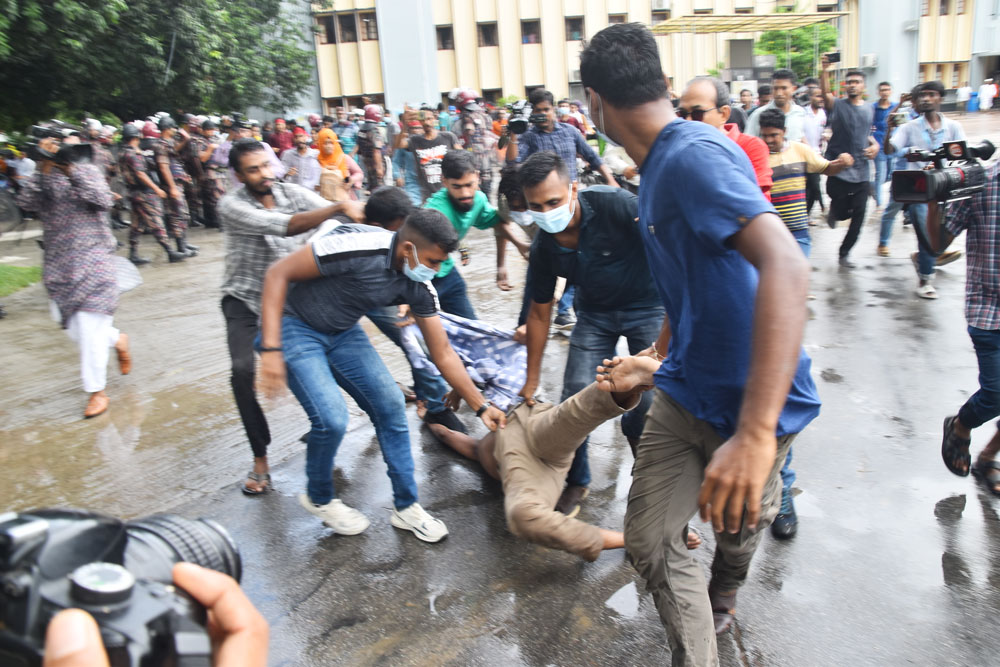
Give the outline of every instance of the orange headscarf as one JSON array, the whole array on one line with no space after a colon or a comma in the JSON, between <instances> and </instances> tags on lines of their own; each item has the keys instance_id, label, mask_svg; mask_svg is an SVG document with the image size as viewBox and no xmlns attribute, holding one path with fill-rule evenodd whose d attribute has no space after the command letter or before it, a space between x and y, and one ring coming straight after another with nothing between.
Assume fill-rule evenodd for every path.
<instances>
[{"instance_id":1,"label":"orange headscarf","mask_svg":"<svg viewBox=\"0 0 1000 667\"><path fill-rule=\"evenodd\" d=\"M344 178L349 177L349 171L345 155L335 132L328 128L324 128L317 133L316 145L319 150L319 154L317 158L322 168L334 170L339 170ZM329 155L324 155L323 150L324 142L329 139L332 139L334 146L333 152Z\"/></svg>"}]
</instances>

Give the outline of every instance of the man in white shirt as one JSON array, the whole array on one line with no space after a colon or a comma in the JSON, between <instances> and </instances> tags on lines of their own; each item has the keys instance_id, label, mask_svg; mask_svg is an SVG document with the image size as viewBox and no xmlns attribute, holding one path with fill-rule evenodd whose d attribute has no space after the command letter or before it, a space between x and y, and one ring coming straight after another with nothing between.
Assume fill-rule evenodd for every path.
<instances>
[{"instance_id":1,"label":"man in white shirt","mask_svg":"<svg viewBox=\"0 0 1000 667\"><path fill-rule=\"evenodd\" d=\"M994 98L996 94L996 89L993 82L993 79L987 78L979 89L979 109L982 111L989 111L992 107Z\"/></svg>"},{"instance_id":2,"label":"man in white shirt","mask_svg":"<svg viewBox=\"0 0 1000 667\"><path fill-rule=\"evenodd\" d=\"M960 114L964 116L967 110L967 105L971 97L972 90L967 80L956 92L957 108Z\"/></svg>"},{"instance_id":3,"label":"man in white shirt","mask_svg":"<svg viewBox=\"0 0 1000 667\"><path fill-rule=\"evenodd\" d=\"M769 103L755 111L748 119L744 133L756 137L760 137L759 112L771 108L777 108L785 114L786 134L786 140L791 142L802 141L805 135L806 110L794 102L793 95L797 86L797 78L794 72L788 69L778 69L772 76L772 87L773 99Z\"/></svg>"},{"instance_id":4,"label":"man in white shirt","mask_svg":"<svg viewBox=\"0 0 1000 667\"><path fill-rule=\"evenodd\" d=\"M280 158L287 170L282 181L299 185L312 191L316 191L320 182L321 168L317 160L318 150L309 147L311 140L304 128L298 127L294 130L295 150L286 150Z\"/></svg>"}]
</instances>

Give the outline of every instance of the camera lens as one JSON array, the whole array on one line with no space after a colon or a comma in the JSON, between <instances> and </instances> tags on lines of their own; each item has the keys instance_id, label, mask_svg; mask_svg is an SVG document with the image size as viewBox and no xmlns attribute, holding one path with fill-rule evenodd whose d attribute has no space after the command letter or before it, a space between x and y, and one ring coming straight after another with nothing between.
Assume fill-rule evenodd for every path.
<instances>
[{"instance_id":1,"label":"camera lens","mask_svg":"<svg viewBox=\"0 0 1000 667\"><path fill-rule=\"evenodd\" d=\"M138 576L144 575L158 580L170 582L172 565L179 562L189 562L227 574L240 582L242 571L242 562L237 546L226 530L215 522L204 518L193 520L176 515L163 514L144 518L129 522L126 529L130 539L125 554L127 567Z\"/></svg>"}]
</instances>

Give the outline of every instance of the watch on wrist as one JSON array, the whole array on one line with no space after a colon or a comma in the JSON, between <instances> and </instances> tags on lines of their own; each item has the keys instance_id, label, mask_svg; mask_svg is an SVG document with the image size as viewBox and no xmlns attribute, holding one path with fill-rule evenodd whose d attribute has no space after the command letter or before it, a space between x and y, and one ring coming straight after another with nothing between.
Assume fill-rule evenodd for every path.
<instances>
[{"instance_id":1,"label":"watch on wrist","mask_svg":"<svg viewBox=\"0 0 1000 667\"><path fill-rule=\"evenodd\" d=\"M481 417L489 407L492 407L492 402L488 401L484 402L476 412L476 417L481 419Z\"/></svg>"}]
</instances>

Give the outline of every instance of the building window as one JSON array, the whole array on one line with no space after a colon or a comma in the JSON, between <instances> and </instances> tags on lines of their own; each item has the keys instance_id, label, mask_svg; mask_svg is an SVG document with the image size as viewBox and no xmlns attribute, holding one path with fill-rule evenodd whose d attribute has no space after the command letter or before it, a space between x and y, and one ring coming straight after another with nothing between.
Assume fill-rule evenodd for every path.
<instances>
[{"instance_id":1,"label":"building window","mask_svg":"<svg viewBox=\"0 0 1000 667\"><path fill-rule=\"evenodd\" d=\"M541 42L540 33L540 20L523 20L521 22L522 44L537 44Z\"/></svg>"},{"instance_id":2,"label":"building window","mask_svg":"<svg viewBox=\"0 0 1000 667\"><path fill-rule=\"evenodd\" d=\"M317 16L317 24L319 28L319 40L321 44L336 44L335 23L335 19L333 15Z\"/></svg>"},{"instance_id":3,"label":"building window","mask_svg":"<svg viewBox=\"0 0 1000 667\"><path fill-rule=\"evenodd\" d=\"M671 14L670 10L653 10L652 13L652 23L655 25L659 23L671 19Z\"/></svg>"},{"instance_id":4,"label":"building window","mask_svg":"<svg viewBox=\"0 0 1000 667\"><path fill-rule=\"evenodd\" d=\"M817 5L817 12L827 12L831 13L836 11L837 5Z\"/></svg>"},{"instance_id":5,"label":"building window","mask_svg":"<svg viewBox=\"0 0 1000 667\"><path fill-rule=\"evenodd\" d=\"M502 89L484 89L482 92L482 98L484 101L494 105L496 105L497 101L502 95Z\"/></svg>"},{"instance_id":6,"label":"building window","mask_svg":"<svg viewBox=\"0 0 1000 667\"><path fill-rule=\"evenodd\" d=\"M710 15L714 13L714 9L708 8L710 9L694 9L693 12L694 15Z\"/></svg>"},{"instance_id":7,"label":"building window","mask_svg":"<svg viewBox=\"0 0 1000 667\"><path fill-rule=\"evenodd\" d=\"M754 12L753 7L744 7L742 8L735 8L734 10L735 14L753 14ZM823 11L822 8L819 8L819 11Z\"/></svg>"},{"instance_id":8,"label":"building window","mask_svg":"<svg viewBox=\"0 0 1000 667\"><path fill-rule=\"evenodd\" d=\"M498 45L497 23L477 23L478 33L478 45L481 47L492 47Z\"/></svg>"},{"instance_id":9,"label":"building window","mask_svg":"<svg viewBox=\"0 0 1000 667\"><path fill-rule=\"evenodd\" d=\"M921 0L921 16L928 16L930 13L929 0Z\"/></svg>"},{"instance_id":10,"label":"building window","mask_svg":"<svg viewBox=\"0 0 1000 667\"><path fill-rule=\"evenodd\" d=\"M949 0L940 0L940 7L939 11L940 15L944 16L949 14L950 3Z\"/></svg>"},{"instance_id":11,"label":"building window","mask_svg":"<svg viewBox=\"0 0 1000 667\"><path fill-rule=\"evenodd\" d=\"M622 24L626 22L626 15L622 14L610 14L608 17L608 25L617 24Z\"/></svg>"},{"instance_id":12,"label":"building window","mask_svg":"<svg viewBox=\"0 0 1000 667\"><path fill-rule=\"evenodd\" d=\"M583 39L584 33L584 21L583 17L565 18L566 32L566 41L579 41Z\"/></svg>"},{"instance_id":13,"label":"building window","mask_svg":"<svg viewBox=\"0 0 1000 667\"><path fill-rule=\"evenodd\" d=\"M358 17L361 23L363 39L367 41L378 40L378 30L375 12L367 12L365 13L359 13Z\"/></svg>"},{"instance_id":14,"label":"building window","mask_svg":"<svg viewBox=\"0 0 1000 667\"><path fill-rule=\"evenodd\" d=\"M965 0L956 0L956 14L960 15L965 13Z\"/></svg>"},{"instance_id":15,"label":"building window","mask_svg":"<svg viewBox=\"0 0 1000 667\"><path fill-rule=\"evenodd\" d=\"M934 80L944 83L943 82L944 77L943 72L943 66L939 64L935 68L935 75Z\"/></svg>"},{"instance_id":16,"label":"building window","mask_svg":"<svg viewBox=\"0 0 1000 667\"><path fill-rule=\"evenodd\" d=\"M955 63L952 67L951 88L958 88L960 85L960 79L961 69L962 65Z\"/></svg>"},{"instance_id":17,"label":"building window","mask_svg":"<svg viewBox=\"0 0 1000 667\"><path fill-rule=\"evenodd\" d=\"M355 16L352 12L348 14L342 14L338 16L340 39L340 43L350 43L357 42L357 29Z\"/></svg>"},{"instance_id":18,"label":"building window","mask_svg":"<svg viewBox=\"0 0 1000 667\"><path fill-rule=\"evenodd\" d=\"M437 46L438 50L454 50L453 27L449 25L447 26L437 26L436 30L437 34Z\"/></svg>"}]
</instances>

